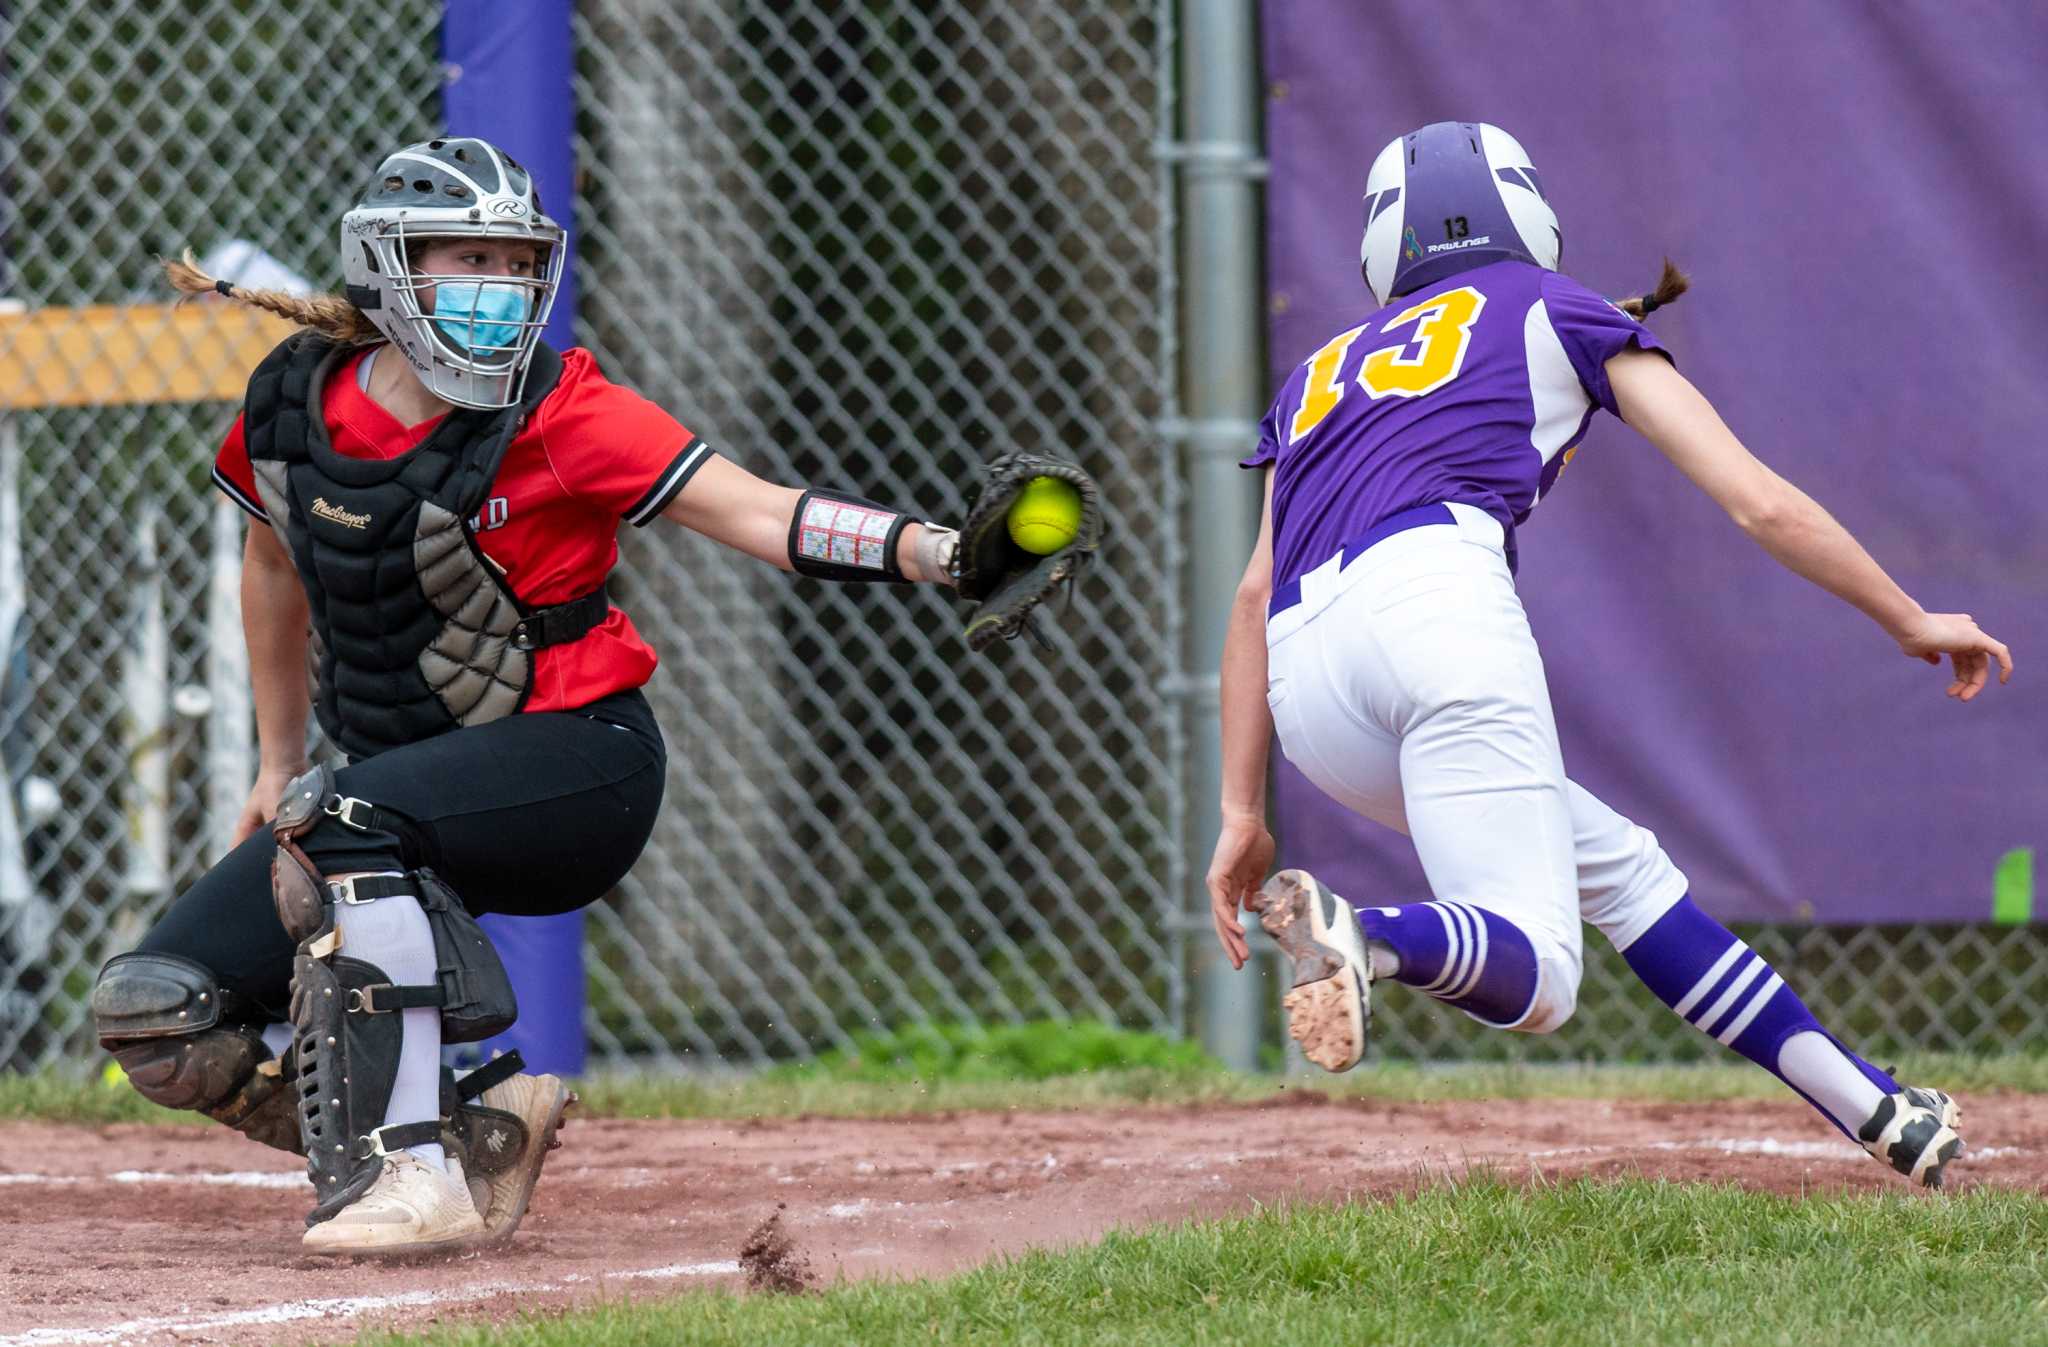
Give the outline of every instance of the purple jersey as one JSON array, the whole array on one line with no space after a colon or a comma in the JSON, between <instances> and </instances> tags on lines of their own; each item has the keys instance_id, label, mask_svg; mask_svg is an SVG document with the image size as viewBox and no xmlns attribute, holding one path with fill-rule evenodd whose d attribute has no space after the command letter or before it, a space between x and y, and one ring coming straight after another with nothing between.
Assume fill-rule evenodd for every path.
<instances>
[{"instance_id":1,"label":"purple jersey","mask_svg":"<svg viewBox=\"0 0 2048 1347\"><path fill-rule=\"evenodd\" d=\"M1360 325L1334 337L1291 374L1261 425L1260 445L1243 467L1277 464L1272 507L1275 588L1297 579L1393 514L1432 503L1461 502L1486 510L1507 529L1511 558L1513 531L1551 485L1586 430L1595 405L1618 415L1604 369L1605 361L1626 348L1663 349L1645 327L1569 277L1511 260L1469 270L1396 299Z\"/></svg>"}]
</instances>

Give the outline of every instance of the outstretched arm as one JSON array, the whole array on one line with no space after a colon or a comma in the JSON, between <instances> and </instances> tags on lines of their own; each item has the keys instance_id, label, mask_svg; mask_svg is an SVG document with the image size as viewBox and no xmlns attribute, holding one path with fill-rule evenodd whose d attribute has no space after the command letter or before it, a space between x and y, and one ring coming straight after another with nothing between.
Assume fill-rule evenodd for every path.
<instances>
[{"instance_id":1,"label":"outstretched arm","mask_svg":"<svg viewBox=\"0 0 2048 1347\"><path fill-rule=\"evenodd\" d=\"M1205 882L1212 900L1212 920L1222 948L1235 969L1242 967L1248 954L1243 925L1236 912L1263 882L1276 850L1266 823L1267 754L1274 725L1266 699L1267 663L1265 625L1272 584L1271 488L1273 468L1267 467L1260 533L1235 597L1225 637L1220 676L1221 734L1221 828Z\"/></svg>"},{"instance_id":2,"label":"outstretched arm","mask_svg":"<svg viewBox=\"0 0 2048 1347\"><path fill-rule=\"evenodd\" d=\"M804 490L768 482L720 455L710 458L662 513L665 518L786 571L797 569L789 547L793 520ZM905 525L895 539L896 563L907 580L951 583L945 565L950 531L929 529L923 523L912 521Z\"/></svg>"},{"instance_id":3,"label":"outstretched arm","mask_svg":"<svg viewBox=\"0 0 2048 1347\"><path fill-rule=\"evenodd\" d=\"M1662 356L1632 348L1609 359L1604 366L1623 419L1651 442L1779 563L1861 610L1879 624L1907 654L1937 665L1948 654L1955 668L1948 695L1967 702L1985 686L1993 659L1999 666L2001 684L2009 679L2013 667L2008 648L1979 629L1968 614L1935 614L1924 611L1820 505L1753 456L1728 429L1707 399Z\"/></svg>"}]
</instances>

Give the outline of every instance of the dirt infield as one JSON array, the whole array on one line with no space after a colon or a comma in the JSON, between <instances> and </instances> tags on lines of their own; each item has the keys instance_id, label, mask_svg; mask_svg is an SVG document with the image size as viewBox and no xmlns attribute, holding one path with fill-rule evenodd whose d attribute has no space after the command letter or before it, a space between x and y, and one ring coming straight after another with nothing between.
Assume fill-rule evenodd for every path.
<instances>
[{"instance_id":1,"label":"dirt infield","mask_svg":"<svg viewBox=\"0 0 2048 1347\"><path fill-rule=\"evenodd\" d=\"M1305 1090L1266 1104L1092 1112L956 1114L885 1120L791 1119L742 1123L575 1121L550 1165L525 1226L510 1249L400 1266L305 1258L296 1244L308 1190L294 1159L221 1130L5 1125L0 1137L0 1345L345 1342L367 1323L407 1327L713 1284L744 1286L766 1248L778 1249L776 1270L816 1280L948 1273L1005 1252L1092 1239L1111 1227L1230 1213L1292 1197L1373 1199L1481 1165L1506 1174L1641 1176L1734 1183L1779 1193L1896 1188L1900 1181L1824 1127L1799 1102L1686 1104L1556 1100L1395 1105L1330 1100ZM1990 1095L1963 1100L1969 1149L1951 1169L1952 1189L1991 1185L2048 1191L2048 1097Z\"/></svg>"}]
</instances>

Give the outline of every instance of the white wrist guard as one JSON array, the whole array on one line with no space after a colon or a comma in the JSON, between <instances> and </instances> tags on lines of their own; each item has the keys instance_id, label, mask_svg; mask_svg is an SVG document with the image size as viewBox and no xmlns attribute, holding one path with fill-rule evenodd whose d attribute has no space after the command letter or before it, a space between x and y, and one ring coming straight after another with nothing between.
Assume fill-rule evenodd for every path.
<instances>
[{"instance_id":1,"label":"white wrist guard","mask_svg":"<svg viewBox=\"0 0 2048 1347\"><path fill-rule=\"evenodd\" d=\"M914 555L918 568L927 579L952 586L956 579L953 567L959 540L958 531L925 521L914 548Z\"/></svg>"}]
</instances>

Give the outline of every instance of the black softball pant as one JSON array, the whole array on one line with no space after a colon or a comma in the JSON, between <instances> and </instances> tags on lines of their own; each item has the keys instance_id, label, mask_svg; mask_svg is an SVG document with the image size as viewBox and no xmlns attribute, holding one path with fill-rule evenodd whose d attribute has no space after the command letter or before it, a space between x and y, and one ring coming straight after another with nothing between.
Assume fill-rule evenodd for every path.
<instances>
[{"instance_id":1,"label":"black softball pant","mask_svg":"<svg viewBox=\"0 0 2048 1347\"><path fill-rule=\"evenodd\" d=\"M652 712L641 692L631 689L573 711L518 714L385 752L337 771L338 790L401 816L405 825L355 832L330 816L300 842L324 873L431 867L475 914L552 915L584 907L612 889L638 858L650 835L663 792L666 751ZM209 967L227 990L246 1000L242 1017L284 1019L295 947L276 917L268 872L277 846L268 830L259 828L174 901L138 948L182 955Z\"/></svg>"}]
</instances>

